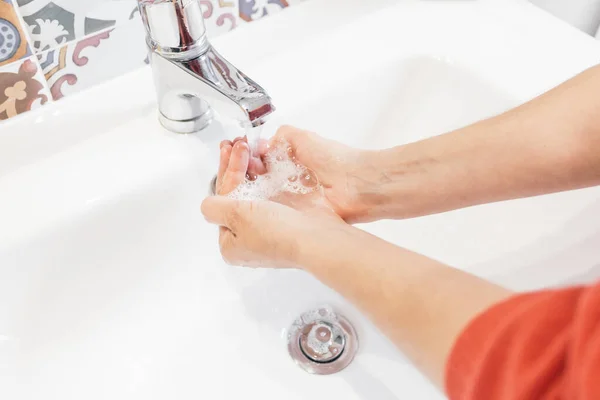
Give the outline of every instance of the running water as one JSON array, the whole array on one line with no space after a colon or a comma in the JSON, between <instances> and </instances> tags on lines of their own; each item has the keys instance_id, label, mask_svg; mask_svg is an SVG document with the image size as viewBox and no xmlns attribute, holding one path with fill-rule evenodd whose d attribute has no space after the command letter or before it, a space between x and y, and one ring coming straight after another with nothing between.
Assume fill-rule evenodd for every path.
<instances>
[{"instance_id":1,"label":"running water","mask_svg":"<svg viewBox=\"0 0 600 400\"><path fill-rule=\"evenodd\" d=\"M248 142L250 149L251 155L257 155L258 151L258 145L260 141L263 128L262 124L261 126L253 127L250 126L245 128L245 132Z\"/></svg>"}]
</instances>

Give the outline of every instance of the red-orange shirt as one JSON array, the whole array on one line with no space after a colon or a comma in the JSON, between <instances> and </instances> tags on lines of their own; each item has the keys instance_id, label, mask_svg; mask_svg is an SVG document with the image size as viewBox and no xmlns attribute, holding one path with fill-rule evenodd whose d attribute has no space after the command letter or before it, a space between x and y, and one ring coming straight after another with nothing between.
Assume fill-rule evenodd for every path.
<instances>
[{"instance_id":1,"label":"red-orange shirt","mask_svg":"<svg viewBox=\"0 0 600 400\"><path fill-rule=\"evenodd\" d=\"M561 290L553 290L517 295L491 308L474 319L458 338L448 360L446 371L446 392L451 400L526 400L551 399L600 400L600 283L589 287L577 287Z\"/></svg>"}]
</instances>

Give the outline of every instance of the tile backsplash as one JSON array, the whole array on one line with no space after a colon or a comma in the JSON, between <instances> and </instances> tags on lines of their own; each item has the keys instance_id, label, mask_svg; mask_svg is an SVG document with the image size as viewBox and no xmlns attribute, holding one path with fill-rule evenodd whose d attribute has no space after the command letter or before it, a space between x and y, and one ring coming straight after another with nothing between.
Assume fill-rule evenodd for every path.
<instances>
[{"instance_id":1,"label":"tile backsplash","mask_svg":"<svg viewBox=\"0 0 600 400\"><path fill-rule=\"evenodd\" d=\"M137 8L137 0L0 0L0 120L4 120L90 87L143 65L147 55L144 37L144 31ZM211 38L228 32L240 25L262 18L304 0L201 0L208 34Z\"/></svg>"}]
</instances>

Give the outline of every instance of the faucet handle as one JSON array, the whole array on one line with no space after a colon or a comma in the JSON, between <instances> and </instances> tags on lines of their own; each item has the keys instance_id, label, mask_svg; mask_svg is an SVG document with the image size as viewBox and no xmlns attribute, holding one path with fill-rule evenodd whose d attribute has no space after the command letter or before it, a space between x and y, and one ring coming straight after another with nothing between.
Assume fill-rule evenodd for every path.
<instances>
[{"instance_id":1,"label":"faucet handle","mask_svg":"<svg viewBox=\"0 0 600 400\"><path fill-rule=\"evenodd\" d=\"M207 48L206 30L200 0L138 0L139 10L147 32L147 40L150 48L165 56L186 57L189 53L191 58Z\"/></svg>"}]
</instances>

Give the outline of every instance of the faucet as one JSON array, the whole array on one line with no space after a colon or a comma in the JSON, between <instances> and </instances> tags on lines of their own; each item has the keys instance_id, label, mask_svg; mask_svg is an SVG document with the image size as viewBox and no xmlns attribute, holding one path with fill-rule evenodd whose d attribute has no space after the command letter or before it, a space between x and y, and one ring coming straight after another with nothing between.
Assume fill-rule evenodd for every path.
<instances>
[{"instance_id":1,"label":"faucet","mask_svg":"<svg viewBox=\"0 0 600 400\"><path fill-rule=\"evenodd\" d=\"M147 34L147 44L149 48L149 58L153 71L158 100L159 120L166 129L180 133L190 133L199 131L207 127L213 119L213 109L219 115L237 120L244 127L256 127L265 123L266 118L276 110L265 90L219 54L208 41L200 0L138 0L139 9Z\"/></svg>"}]
</instances>

